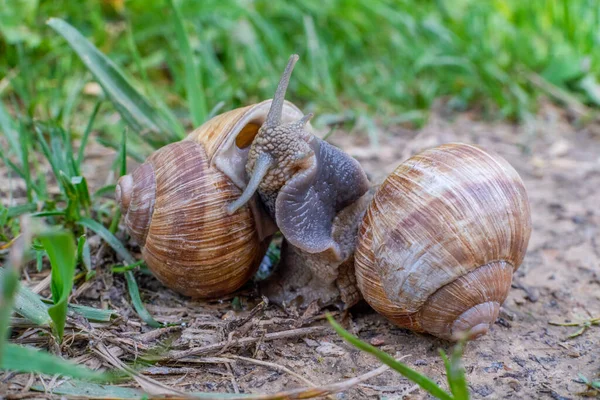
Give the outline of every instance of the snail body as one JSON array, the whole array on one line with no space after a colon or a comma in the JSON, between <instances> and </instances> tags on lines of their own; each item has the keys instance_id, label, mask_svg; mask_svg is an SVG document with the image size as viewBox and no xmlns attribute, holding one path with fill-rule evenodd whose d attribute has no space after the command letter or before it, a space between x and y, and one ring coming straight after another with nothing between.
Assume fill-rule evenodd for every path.
<instances>
[{"instance_id":1,"label":"snail body","mask_svg":"<svg viewBox=\"0 0 600 400\"><path fill-rule=\"evenodd\" d=\"M251 278L265 253L274 225L254 198L233 213L226 212L226 206L240 196L246 184L245 167L250 144L264 120L270 107L270 100L258 104L230 111L213 118L188 135L186 139L163 147L154 153L141 165L129 175L123 176L117 184L116 195L124 216L124 221L131 235L140 246L143 258L154 275L166 286L185 295L204 298L218 297L233 292ZM301 112L287 101L283 106L282 117L286 121L298 118Z\"/></svg>"},{"instance_id":2,"label":"snail body","mask_svg":"<svg viewBox=\"0 0 600 400\"><path fill-rule=\"evenodd\" d=\"M298 55L292 55L281 78L265 121L252 142L245 168L249 181L242 195L228 207L229 212L233 212L245 204L254 194L258 194L268 213L285 239L279 269L263 288L269 297L284 306L292 304L303 308L316 301L321 307L330 304L340 297L348 304L359 300L352 267L352 255L354 251L358 224L364 208L358 205L365 203L363 197L369 188L369 183L365 173L358 162L340 149L315 136L307 126L313 114L307 114L292 122L284 120L282 112L286 90Z\"/></svg>"},{"instance_id":3,"label":"snail body","mask_svg":"<svg viewBox=\"0 0 600 400\"><path fill-rule=\"evenodd\" d=\"M376 310L398 325L415 331L426 332L445 339L456 339L466 332L473 339L485 333L497 318L500 306L506 298L510 288L513 273L523 261L531 231L530 209L525 188L516 171L500 156L490 154L475 146L463 144L447 144L423 152L402 163L382 184L369 205L360 228L355 258L355 267L358 286L366 301Z\"/></svg>"}]
</instances>

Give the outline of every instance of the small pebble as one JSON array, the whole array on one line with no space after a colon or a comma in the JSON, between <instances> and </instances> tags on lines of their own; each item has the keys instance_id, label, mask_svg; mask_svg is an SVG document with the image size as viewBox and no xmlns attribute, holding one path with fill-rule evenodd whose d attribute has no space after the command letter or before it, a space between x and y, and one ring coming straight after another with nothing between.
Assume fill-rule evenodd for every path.
<instances>
[{"instance_id":1,"label":"small pebble","mask_svg":"<svg viewBox=\"0 0 600 400\"><path fill-rule=\"evenodd\" d=\"M384 344L385 344L385 338L381 335L380 335L370 339L369 343L374 346L380 346Z\"/></svg>"},{"instance_id":2,"label":"small pebble","mask_svg":"<svg viewBox=\"0 0 600 400\"><path fill-rule=\"evenodd\" d=\"M321 342L321 344L315 349L317 353L318 353L323 356L339 357L345 355L346 351L340 347L332 343L326 342Z\"/></svg>"},{"instance_id":3,"label":"small pebble","mask_svg":"<svg viewBox=\"0 0 600 400\"><path fill-rule=\"evenodd\" d=\"M511 324L506 320L504 318L500 317L496 322L498 324L502 326L507 328L511 328Z\"/></svg>"},{"instance_id":4,"label":"small pebble","mask_svg":"<svg viewBox=\"0 0 600 400\"><path fill-rule=\"evenodd\" d=\"M495 373L499 371L501 368L502 370L504 366L503 362L492 362L492 363L489 367L485 367L484 370L485 372L490 373Z\"/></svg>"}]
</instances>

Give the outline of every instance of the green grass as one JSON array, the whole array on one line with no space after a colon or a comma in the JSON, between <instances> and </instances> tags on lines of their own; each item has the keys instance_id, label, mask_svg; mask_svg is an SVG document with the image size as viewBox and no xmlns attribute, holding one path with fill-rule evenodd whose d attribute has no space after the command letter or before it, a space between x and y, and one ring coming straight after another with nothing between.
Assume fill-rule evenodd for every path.
<instances>
[{"instance_id":1,"label":"green grass","mask_svg":"<svg viewBox=\"0 0 600 400\"><path fill-rule=\"evenodd\" d=\"M43 351L40 351L31 347L16 345L9 342L4 349L0 363L0 369L8 370L18 372L33 372L51 375L57 374L74 378L89 380L105 381L109 380L109 375L94 371L80 365L67 361Z\"/></svg>"},{"instance_id":2,"label":"green grass","mask_svg":"<svg viewBox=\"0 0 600 400\"><path fill-rule=\"evenodd\" d=\"M519 118L534 110L539 96L547 93L531 81L531 74L539 75L546 82L568 92L584 103L596 106L600 101L597 82L600 70L597 27L600 23L600 13L596 0L485 1L467 0L391 1L333 0L325 2L216 1L115 1L105 2L43 2L8 2L0 17L5 56L0 62L0 76L14 72L16 76L4 92L26 100L29 113L38 116L55 116L77 125L78 102L90 99L76 92L89 77L65 44L43 24L50 16L63 18L79 30L124 71L155 105L159 113L172 123L183 120L185 127L199 124L214 106L223 101L227 109L270 97L289 53L300 53L302 66L296 71L290 92L293 100L319 115L332 114L355 120L364 114L385 124L400 120L421 120L437 97L446 97L454 108L478 107L491 115ZM72 99L68 107L51 106L51 99ZM155 116L142 122L151 131L157 129ZM170 126L173 133L182 134L182 129ZM23 15L20 20L6 14Z\"/></svg>"},{"instance_id":3,"label":"green grass","mask_svg":"<svg viewBox=\"0 0 600 400\"><path fill-rule=\"evenodd\" d=\"M0 369L19 372L33 372L51 375L57 374L81 379L106 381L110 377L106 374L94 371L43 351L39 351L30 347L9 343L7 339L10 329L10 318L14 309L35 323L43 325L52 320L52 325L59 339L62 340L67 310L67 299L73 279L72 268L74 253L72 248L73 238L70 232L44 229L29 223L26 218L23 232L14 243L7 261L0 270L0 330ZM52 283L53 305L46 308L37 296L25 288L20 287L19 278L21 267L31 259L30 242L34 236L40 238L50 252L52 267ZM45 316L43 310L47 311Z\"/></svg>"},{"instance_id":4,"label":"green grass","mask_svg":"<svg viewBox=\"0 0 600 400\"><path fill-rule=\"evenodd\" d=\"M561 322L548 322L550 325L566 327L578 327L579 329L568 335L565 339L570 339L575 338L584 334L587 330L592 328L594 326L600 326L600 316L595 318L590 318L575 322L559 323Z\"/></svg>"},{"instance_id":5,"label":"green grass","mask_svg":"<svg viewBox=\"0 0 600 400\"><path fill-rule=\"evenodd\" d=\"M600 379L596 380L591 380L587 378L581 374L579 374L579 382L582 383L587 386L587 391L579 394L586 397L596 397L600 395Z\"/></svg>"},{"instance_id":6,"label":"green grass","mask_svg":"<svg viewBox=\"0 0 600 400\"><path fill-rule=\"evenodd\" d=\"M48 310L48 314L52 318L57 335L60 341L62 341L67 313L68 301L73 285L76 257L75 244L71 233L64 231L53 231L41 233L39 238L48 256L51 266L51 288L53 305Z\"/></svg>"},{"instance_id":7,"label":"green grass","mask_svg":"<svg viewBox=\"0 0 600 400\"><path fill-rule=\"evenodd\" d=\"M376 357L377 359L408 379L436 398L442 400L468 400L470 397L464 369L461 360L464 343L460 343L455 346L450 358L440 348L440 354L444 362L447 380L450 390L450 394L442 388L430 378L422 374L403 363L394 359L392 356L361 340L354 336L344 329L335 321L331 315L327 315L328 320L338 334L355 347Z\"/></svg>"},{"instance_id":8,"label":"green grass","mask_svg":"<svg viewBox=\"0 0 600 400\"><path fill-rule=\"evenodd\" d=\"M69 304L69 299L76 276L95 277L86 235L99 235L127 264L135 264L135 260L114 235L120 218L120 212L114 201L106 201L99 197L92 201L86 178L80 173L85 147L74 152L72 131L63 128L73 107L73 95L60 102L61 111L55 117L42 121L29 112L28 107L19 107L19 103L32 99L22 94L12 100L13 117L0 102L0 124L9 149L1 154L9 173L24 180L25 193L20 200L26 203L9 207L1 206L0 213L2 249L11 249L7 267L1 269L2 311L0 318L0 368L21 372L35 372L47 374L58 374L80 378L92 378L100 375L43 352L5 342L13 308L36 325L50 326L58 341L62 341L69 311L91 320L110 320L113 312ZM154 110L128 83L113 64L71 26L60 20L54 20L56 29L60 31L83 60L94 60L88 65L97 76L113 105L144 140L154 146L158 145L148 133L149 127L155 127L154 133L167 132L167 128L153 125ZM24 288L19 288L19 274L21 266L35 260L38 271L43 269L45 257L49 260L51 275L50 286L52 296L49 307L35 294ZM127 272L126 277L133 306L147 324L153 327L161 327L144 308L132 270ZM118 147L118 162L115 168L120 176L126 172L127 137L124 129ZM101 103L97 102L90 115L82 138L84 145L94 124ZM37 221L17 218L29 212ZM40 219L53 228L40 228ZM55 183L59 190L50 190L48 186ZM104 226L109 221L109 228Z\"/></svg>"}]
</instances>

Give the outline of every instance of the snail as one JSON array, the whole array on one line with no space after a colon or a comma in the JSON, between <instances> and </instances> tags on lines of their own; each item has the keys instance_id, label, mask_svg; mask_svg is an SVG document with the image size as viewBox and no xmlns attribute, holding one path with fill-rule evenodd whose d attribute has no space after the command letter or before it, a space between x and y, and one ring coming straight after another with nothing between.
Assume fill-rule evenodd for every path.
<instances>
[{"instance_id":1,"label":"snail","mask_svg":"<svg viewBox=\"0 0 600 400\"><path fill-rule=\"evenodd\" d=\"M352 258L359 222L367 203L360 200L369 188L370 184L360 164L353 158L338 148L318 138L306 126L313 114L308 114L292 122L282 120L282 108L287 87L298 56L292 55L281 78L265 121L251 144L246 166L249 182L241 196L228 206L228 212L234 212L244 205L257 192L269 215L275 223L285 239L282 255L283 262L278 271L263 287L265 294L277 303L286 304L297 302L299 306L316 301L322 306L334 301L340 296L345 303L353 303L359 300L352 265Z\"/></svg>"},{"instance_id":2,"label":"snail","mask_svg":"<svg viewBox=\"0 0 600 400\"><path fill-rule=\"evenodd\" d=\"M252 277L266 251L270 238L276 228L256 198L251 196L233 212L228 212L227 207L243 193L247 182L245 170L251 143L266 119L272 102L268 100L257 104L233 110L217 116L206 122L181 141L170 144L158 150L133 172L120 178L116 188L116 198L121 208L125 224L132 238L140 245L143 258L154 275L166 286L185 295L203 298L214 298L233 292ZM276 104L281 122L298 121L304 115L290 102L280 102ZM307 122L305 129L312 129Z\"/></svg>"},{"instance_id":3,"label":"snail","mask_svg":"<svg viewBox=\"0 0 600 400\"><path fill-rule=\"evenodd\" d=\"M426 332L448 340L455 340L466 334L471 340L485 334L498 317L499 310L510 289L513 273L523 261L531 232L530 208L524 185L516 171L502 157L487 152L476 146L464 144L447 144L423 152L402 163L381 185L370 202L361 225L355 257L355 265L358 287L367 302L377 311L398 325L415 331Z\"/></svg>"},{"instance_id":4,"label":"snail","mask_svg":"<svg viewBox=\"0 0 600 400\"><path fill-rule=\"evenodd\" d=\"M282 124L277 117L277 105L282 103L297 56L292 56L282 77L266 120L252 143L246 166L249 182L242 196L227 208L232 213L257 191L265 207L285 239L282 248L282 264L274 277L263 286L264 292L277 303L305 308L315 301L321 306L337 304L344 308L354 305L362 297L376 310L400 326L448 339L458 339L463 332L473 338L484 334L494 322L511 286L512 275L524 259L531 230L531 217L525 188L517 172L501 157L468 144L449 144L425 151L403 163L378 187L371 187L358 162L335 147L321 140L303 128L310 114L293 123Z\"/></svg>"}]
</instances>

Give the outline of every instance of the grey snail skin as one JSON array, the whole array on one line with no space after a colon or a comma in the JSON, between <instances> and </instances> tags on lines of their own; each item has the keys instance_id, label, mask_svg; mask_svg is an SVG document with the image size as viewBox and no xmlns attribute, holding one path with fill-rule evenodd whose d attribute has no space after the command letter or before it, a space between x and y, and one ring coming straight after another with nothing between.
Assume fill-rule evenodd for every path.
<instances>
[{"instance_id":1,"label":"grey snail skin","mask_svg":"<svg viewBox=\"0 0 600 400\"><path fill-rule=\"evenodd\" d=\"M366 174L356 160L338 148L316 137L307 125L313 114L308 114L292 122L283 121L281 112L287 87L298 56L292 55L281 79L266 119L252 143L246 166L249 182L242 196L228 208L233 213L257 192L268 213L284 237L281 262L277 272L263 288L266 295L279 304L303 307L318 300L321 307L341 299L347 304L352 304L359 300L352 264L352 257L356 243L358 223L367 203L360 200L370 187Z\"/></svg>"}]
</instances>

